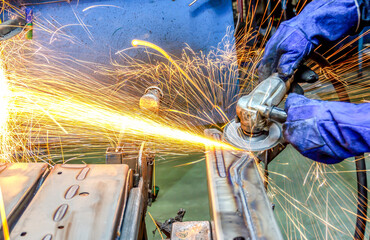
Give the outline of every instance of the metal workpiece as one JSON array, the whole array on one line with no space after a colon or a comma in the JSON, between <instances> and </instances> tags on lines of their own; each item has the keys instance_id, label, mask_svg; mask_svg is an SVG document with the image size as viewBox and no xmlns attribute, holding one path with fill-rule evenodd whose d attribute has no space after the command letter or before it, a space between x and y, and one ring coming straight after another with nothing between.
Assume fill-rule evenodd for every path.
<instances>
[{"instance_id":1,"label":"metal workpiece","mask_svg":"<svg viewBox=\"0 0 370 240\"><path fill-rule=\"evenodd\" d=\"M225 150L221 149L227 175L225 178L220 175L214 147L206 147L206 153L207 178L210 204L210 210L212 222L213 239L221 240L226 239L251 239L278 240L283 239L271 208L271 204L268 199L259 170L257 164L258 160L248 152ZM209 137L222 136L221 132L215 129L206 129L205 134Z\"/></svg>"},{"instance_id":2,"label":"metal workpiece","mask_svg":"<svg viewBox=\"0 0 370 240\"><path fill-rule=\"evenodd\" d=\"M24 212L11 232L10 239L54 239L52 240L82 239L90 240L97 239L113 239L118 236L120 227L122 224L123 209L127 200L127 194L130 190L130 177L129 167L124 164L87 164L66 164L54 166L49 175Z\"/></svg>"},{"instance_id":3,"label":"metal workpiece","mask_svg":"<svg viewBox=\"0 0 370 240\"><path fill-rule=\"evenodd\" d=\"M186 222L174 222L172 226L171 235L171 240L184 240L182 239L191 240L212 240L212 234L210 223L207 221L190 221Z\"/></svg>"},{"instance_id":4,"label":"metal workpiece","mask_svg":"<svg viewBox=\"0 0 370 240\"><path fill-rule=\"evenodd\" d=\"M0 165L0 184L4 202L7 219L10 230L11 230L16 222L20 217L27 206L38 189L44 177L48 172L47 163L4 163ZM0 239L2 239L3 235L0 235Z\"/></svg>"},{"instance_id":5,"label":"metal workpiece","mask_svg":"<svg viewBox=\"0 0 370 240\"><path fill-rule=\"evenodd\" d=\"M132 141L128 142L123 142L120 146L115 148L111 147L107 148L106 155L106 164L124 164L128 165L130 170L132 170L133 178L133 183L134 187L137 187L141 178L144 183L143 187L146 193L142 195L144 195L145 203L150 205L152 201L151 189L152 189L153 163L155 155L151 148L152 144L144 141Z\"/></svg>"},{"instance_id":6,"label":"metal workpiece","mask_svg":"<svg viewBox=\"0 0 370 240\"><path fill-rule=\"evenodd\" d=\"M13 19L11 19L4 22L0 24L0 41L8 40L9 39L13 37L22 32L26 24L26 20L18 16L17 16Z\"/></svg>"},{"instance_id":7,"label":"metal workpiece","mask_svg":"<svg viewBox=\"0 0 370 240\"><path fill-rule=\"evenodd\" d=\"M137 164L138 152L139 152L142 141L124 141L124 142L119 145L121 146L113 147L108 147L106 151L106 161L104 161L108 164L125 164L129 165L130 169L137 171Z\"/></svg>"},{"instance_id":8,"label":"metal workpiece","mask_svg":"<svg viewBox=\"0 0 370 240\"><path fill-rule=\"evenodd\" d=\"M154 113L158 113L159 112L160 104L161 101L164 95L163 96L163 92L159 87L155 86L151 86L146 89L144 94L140 99L140 108Z\"/></svg>"},{"instance_id":9,"label":"metal workpiece","mask_svg":"<svg viewBox=\"0 0 370 240\"><path fill-rule=\"evenodd\" d=\"M145 217L144 212L146 212L146 204L143 196L145 193L143 187L143 181L141 180L138 187L131 189L128 200L125 210L123 224L120 235L120 240L125 240L129 239L132 240L139 239L143 239L143 235L145 235Z\"/></svg>"},{"instance_id":10,"label":"metal workpiece","mask_svg":"<svg viewBox=\"0 0 370 240\"><path fill-rule=\"evenodd\" d=\"M248 229L252 232L252 239L283 239L278 225L274 217L270 202L267 196L264 184L264 182L261 177L262 173L260 173L254 157L248 154L244 154L241 158L234 162L230 169L230 178L234 187L235 194L239 201L245 221L248 225Z\"/></svg>"},{"instance_id":11,"label":"metal workpiece","mask_svg":"<svg viewBox=\"0 0 370 240\"><path fill-rule=\"evenodd\" d=\"M249 239L250 235L248 230L245 225L243 217L239 211L237 202L234 195L233 187L231 186L228 178L221 177L218 171L217 162L216 163L214 148L208 147L206 149L206 156L207 178L210 206L210 213L212 221L214 235L213 239L221 240L226 239L233 239L237 237L244 237L245 239ZM228 151L223 151L223 155L226 169L232 164L232 162L239 158ZM220 131L213 129L207 129L205 132L206 136L214 138L215 134L222 136Z\"/></svg>"}]
</instances>

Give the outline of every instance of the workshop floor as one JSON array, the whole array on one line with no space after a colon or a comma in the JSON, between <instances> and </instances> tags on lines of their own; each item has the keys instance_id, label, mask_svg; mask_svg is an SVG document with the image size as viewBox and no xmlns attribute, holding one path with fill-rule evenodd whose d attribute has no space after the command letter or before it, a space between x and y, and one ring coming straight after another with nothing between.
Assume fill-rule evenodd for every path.
<instances>
[{"instance_id":1,"label":"workshop floor","mask_svg":"<svg viewBox=\"0 0 370 240\"><path fill-rule=\"evenodd\" d=\"M148 238L149 240L156 239L161 239L161 237L157 231L155 235L151 232L156 228L155 225L150 217L150 215L156 220L162 222L168 219L176 216L177 212L180 208L184 208L186 211L184 221L195 220L210 220L209 212L208 197L206 174L206 169L204 157L204 153L191 153L183 155L167 157L163 159L157 159L156 170L156 185L160 187L158 198L148 209L148 213L146 219Z\"/></svg>"}]
</instances>

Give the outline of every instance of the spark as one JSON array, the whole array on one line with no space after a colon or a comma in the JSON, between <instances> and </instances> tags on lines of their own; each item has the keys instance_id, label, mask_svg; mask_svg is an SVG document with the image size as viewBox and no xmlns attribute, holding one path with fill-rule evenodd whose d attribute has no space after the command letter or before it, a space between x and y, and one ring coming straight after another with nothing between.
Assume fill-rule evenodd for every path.
<instances>
[{"instance_id":1,"label":"spark","mask_svg":"<svg viewBox=\"0 0 370 240\"><path fill-rule=\"evenodd\" d=\"M124 8L118 6L112 5L95 5L87 7L81 11L84 12L94 8L105 7L110 7L122 9Z\"/></svg>"},{"instance_id":2,"label":"spark","mask_svg":"<svg viewBox=\"0 0 370 240\"><path fill-rule=\"evenodd\" d=\"M4 133L6 130L6 125L9 113L8 112L9 91L7 79L6 79L2 62L0 62L0 132Z\"/></svg>"}]
</instances>

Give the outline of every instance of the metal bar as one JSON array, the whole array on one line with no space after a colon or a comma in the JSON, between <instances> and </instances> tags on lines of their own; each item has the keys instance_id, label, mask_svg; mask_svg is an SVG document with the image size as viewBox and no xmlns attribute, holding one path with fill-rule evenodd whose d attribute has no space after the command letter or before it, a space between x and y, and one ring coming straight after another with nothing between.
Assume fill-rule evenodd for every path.
<instances>
[{"instance_id":1,"label":"metal bar","mask_svg":"<svg viewBox=\"0 0 370 240\"><path fill-rule=\"evenodd\" d=\"M143 188L143 183L141 179L141 181L138 188L133 188L130 192L130 194L125 212L125 213L121 235L120 239L122 240L127 239L134 240L138 239L140 227L143 219L144 205L144 199L142 194Z\"/></svg>"},{"instance_id":2,"label":"metal bar","mask_svg":"<svg viewBox=\"0 0 370 240\"><path fill-rule=\"evenodd\" d=\"M255 240L259 239L270 240L278 240L283 239L279 228L274 217L270 203L266 194L262 179L259 173L255 158L251 156L248 152L220 150L222 153L227 176L222 178L219 174L218 164L214 153L214 149L209 147L206 151L207 178L210 204L210 210L212 221L212 229L214 232L213 239L221 240L222 239L250 239ZM222 133L215 129L206 129L205 134L210 137L218 136Z\"/></svg>"}]
</instances>

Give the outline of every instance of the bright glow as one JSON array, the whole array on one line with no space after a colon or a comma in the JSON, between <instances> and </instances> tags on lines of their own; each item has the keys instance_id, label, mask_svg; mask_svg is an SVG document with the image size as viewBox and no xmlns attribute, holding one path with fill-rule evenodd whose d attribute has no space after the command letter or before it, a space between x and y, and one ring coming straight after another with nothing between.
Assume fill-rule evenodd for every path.
<instances>
[{"instance_id":1,"label":"bright glow","mask_svg":"<svg viewBox=\"0 0 370 240\"><path fill-rule=\"evenodd\" d=\"M2 226L4 237L5 240L10 240L9 234L9 230L7 221L5 209L3 197L2 192L0 187L0 213L2 221Z\"/></svg>"},{"instance_id":2,"label":"bright glow","mask_svg":"<svg viewBox=\"0 0 370 240\"><path fill-rule=\"evenodd\" d=\"M87 106L82 103L69 101L67 102L63 101L59 102L54 101L53 106L49 107L49 115L51 115L57 120L69 119L77 124L81 124L82 123L100 127L100 128L113 130L119 132L131 133L136 135L149 136L160 138L165 138L175 140L179 142L186 142L190 144L220 147L227 149L237 149L225 143L217 141L186 131L170 126L165 125L151 120L135 116L119 114L105 109L103 109L98 106L89 105Z\"/></svg>"},{"instance_id":3,"label":"bright glow","mask_svg":"<svg viewBox=\"0 0 370 240\"><path fill-rule=\"evenodd\" d=\"M0 63L0 132L3 133L6 131L6 124L8 117L8 104L9 92L7 80L5 76L3 67L1 61Z\"/></svg>"},{"instance_id":4,"label":"bright glow","mask_svg":"<svg viewBox=\"0 0 370 240\"><path fill-rule=\"evenodd\" d=\"M169 61L175 66L178 70L199 92L207 101L215 107L216 107L213 103L196 82L192 80L188 74L173 60L167 52L158 46L152 43L145 41L135 39L132 41L132 45L135 47L139 46L140 45L148 47L153 49L159 52Z\"/></svg>"},{"instance_id":5,"label":"bright glow","mask_svg":"<svg viewBox=\"0 0 370 240\"><path fill-rule=\"evenodd\" d=\"M132 40L132 46L136 47L136 46L140 45L139 44L138 40Z\"/></svg>"}]
</instances>

